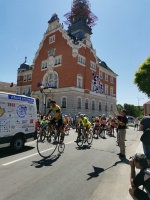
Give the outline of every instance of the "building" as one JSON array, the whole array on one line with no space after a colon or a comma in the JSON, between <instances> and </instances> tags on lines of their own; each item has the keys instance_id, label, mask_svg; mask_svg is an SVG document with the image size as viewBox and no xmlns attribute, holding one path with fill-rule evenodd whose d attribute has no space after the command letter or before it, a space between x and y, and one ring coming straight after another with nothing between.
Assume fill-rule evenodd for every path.
<instances>
[{"instance_id":1,"label":"building","mask_svg":"<svg viewBox=\"0 0 150 200\"><path fill-rule=\"evenodd\" d=\"M3 92L11 93L16 94L16 88L17 84L5 82L0 82L0 91Z\"/></svg>"},{"instance_id":2,"label":"building","mask_svg":"<svg viewBox=\"0 0 150 200\"><path fill-rule=\"evenodd\" d=\"M149 101L145 103L144 106L144 115L146 116L150 115L150 101Z\"/></svg>"},{"instance_id":3,"label":"building","mask_svg":"<svg viewBox=\"0 0 150 200\"><path fill-rule=\"evenodd\" d=\"M117 74L107 66L108 65L97 56L92 44L90 37L92 33L92 28L95 24L97 17L90 11L90 5L88 0L74 0L72 4L71 12L66 14L67 21L64 23L68 24L68 30L64 30L63 24L60 23L57 14L53 14L48 23L48 27L35 55L32 66L28 65L26 58L24 63L19 66L17 77L17 93L20 94L32 95L32 97L36 98L37 105L37 109L43 113L47 113L50 100L53 99L60 105L63 113L72 115L79 112L87 114L89 116L97 116L103 114L110 115L110 108L113 107L116 111L116 86Z\"/></svg>"}]
</instances>

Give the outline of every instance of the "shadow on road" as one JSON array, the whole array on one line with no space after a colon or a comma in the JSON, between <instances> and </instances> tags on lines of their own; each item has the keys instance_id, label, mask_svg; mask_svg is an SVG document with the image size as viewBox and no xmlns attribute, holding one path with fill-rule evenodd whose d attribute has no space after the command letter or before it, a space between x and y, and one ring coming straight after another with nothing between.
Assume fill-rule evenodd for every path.
<instances>
[{"instance_id":1,"label":"shadow on road","mask_svg":"<svg viewBox=\"0 0 150 200\"><path fill-rule=\"evenodd\" d=\"M91 146L87 145L84 145L80 147L76 147L77 150L82 150L91 149Z\"/></svg>"},{"instance_id":2,"label":"shadow on road","mask_svg":"<svg viewBox=\"0 0 150 200\"><path fill-rule=\"evenodd\" d=\"M59 154L51 156L51 158L47 159L42 159L38 161L32 161L31 167L32 166L34 166L36 168L41 168L45 166L52 166L52 163L56 162L58 160L61 155L62 154Z\"/></svg>"},{"instance_id":3,"label":"shadow on road","mask_svg":"<svg viewBox=\"0 0 150 200\"><path fill-rule=\"evenodd\" d=\"M28 146L23 146L25 147L21 150L17 152L14 151L9 147L4 148L0 149L0 158L6 157L18 154L29 151L35 148L36 147Z\"/></svg>"},{"instance_id":4,"label":"shadow on road","mask_svg":"<svg viewBox=\"0 0 150 200\"><path fill-rule=\"evenodd\" d=\"M111 168L116 166L117 165L121 163L124 163L129 165L129 160L125 158L120 158L120 161L115 162L113 165L107 168L106 169L93 166L94 170L95 171L88 174L86 174L90 176L89 177L87 180L91 180L90 179L98 177L100 173L101 173Z\"/></svg>"}]
</instances>

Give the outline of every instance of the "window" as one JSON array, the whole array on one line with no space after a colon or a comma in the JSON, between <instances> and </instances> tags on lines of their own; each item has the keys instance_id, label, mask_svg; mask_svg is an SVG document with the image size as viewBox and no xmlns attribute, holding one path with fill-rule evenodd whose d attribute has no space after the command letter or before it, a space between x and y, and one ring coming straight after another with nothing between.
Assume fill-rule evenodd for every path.
<instances>
[{"instance_id":1,"label":"window","mask_svg":"<svg viewBox=\"0 0 150 200\"><path fill-rule=\"evenodd\" d=\"M56 49L52 48L48 51L48 56L55 56L55 50Z\"/></svg>"},{"instance_id":2,"label":"window","mask_svg":"<svg viewBox=\"0 0 150 200\"><path fill-rule=\"evenodd\" d=\"M113 87L111 87L110 90L110 96L113 96Z\"/></svg>"},{"instance_id":3,"label":"window","mask_svg":"<svg viewBox=\"0 0 150 200\"><path fill-rule=\"evenodd\" d=\"M108 95L108 85L105 85L105 94Z\"/></svg>"},{"instance_id":4,"label":"window","mask_svg":"<svg viewBox=\"0 0 150 200\"><path fill-rule=\"evenodd\" d=\"M52 35L54 36L49 37L49 44L53 43L54 41L55 43L55 35Z\"/></svg>"},{"instance_id":5,"label":"window","mask_svg":"<svg viewBox=\"0 0 150 200\"><path fill-rule=\"evenodd\" d=\"M57 88L58 86L58 75L56 73L52 73L50 74L45 77L44 84L45 87Z\"/></svg>"},{"instance_id":6,"label":"window","mask_svg":"<svg viewBox=\"0 0 150 200\"><path fill-rule=\"evenodd\" d=\"M108 81L108 74L105 74L105 80Z\"/></svg>"},{"instance_id":7,"label":"window","mask_svg":"<svg viewBox=\"0 0 150 200\"><path fill-rule=\"evenodd\" d=\"M77 86L78 88L82 88L83 77L79 76L77 76Z\"/></svg>"},{"instance_id":8,"label":"window","mask_svg":"<svg viewBox=\"0 0 150 200\"><path fill-rule=\"evenodd\" d=\"M77 108L80 109L81 109L81 98L79 96L77 99Z\"/></svg>"},{"instance_id":9,"label":"window","mask_svg":"<svg viewBox=\"0 0 150 200\"><path fill-rule=\"evenodd\" d=\"M96 70L96 63L95 63L92 61L90 61L90 69L95 70Z\"/></svg>"},{"instance_id":10,"label":"window","mask_svg":"<svg viewBox=\"0 0 150 200\"><path fill-rule=\"evenodd\" d=\"M57 56L56 58L55 56L55 65L61 65L62 61L62 57L61 56Z\"/></svg>"},{"instance_id":11,"label":"window","mask_svg":"<svg viewBox=\"0 0 150 200\"><path fill-rule=\"evenodd\" d=\"M25 74L23 80L26 81L26 76Z\"/></svg>"},{"instance_id":12,"label":"window","mask_svg":"<svg viewBox=\"0 0 150 200\"><path fill-rule=\"evenodd\" d=\"M101 70L99 73L99 76L102 80L103 76L103 72Z\"/></svg>"},{"instance_id":13,"label":"window","mask_svg":"<svg viewBox=\"0 0 150 200\"><path fill-rule=\"evenodd\" d=\"M113 109L113 104L111 102L111 109Z\"/></svg>"},{"instance_id":14,"label":"window","mask_svg":"<svg viewBox=\"0 0 150 200\"><path fill-rule=\"evenodd\" d=\"M78 64L85 66L86 61L85 57L84 57L80 55L78 55Z\"/></svg>"},{"instance_id":15,"label":"window","mask_svg":"<svg viewBox=\"0 0 150 200\"><path fill-rule=\"evenodd\" d=\"M47 69L47 61L45 60L46 61L42 61L41 68L41 70L43 70Z\"/></svg>"},{"instance_id":16,"label":"window","mask_svg":"<svg viewBox=\"0 0 150 200\"><path fill-rule=\"evenodd\" d=\"M96 101L92 100L92 110L95 110L95 102Z\"/></svg>"},{"instance_id":17,"label":"window","mask_svg":"<svg viewBox=\"0 0 150 200\"><path fill-rule=\"evenodd\" d=\"M114 80L112 76L110 76L110 81L112 84Z\"/></svg>"},{"instance_id":18,"label":"window","mask_svg":"<svg viewBox=\"0 0 150 200\"><path fill-rule=\"evenodd\" d=\"M88 99L85 99L85 109L88 109Z\"/></svg>"},{"instance_id":19,"label":"window","mask_svg":"<svg viewBox=\"0 0 150 200\"><path fill-rule=\"evenodd\" d=\"M67 101L66 97L62 97L61 106L61 108L66 108L67 102Z\"/></svg>"},{"instance_id":20,"label":"window","mask_svg":"<svg viewBox=\"0 0 150 200\"><path fill-rule=\"evenodd\" d=\"M32 75L30 73L28 76L28 80L31 80L32 79Z\"/></svg>"},{"instance_id":21,"label":"window","mask_svg":"<svg viewBox=\"0 0 150 200\"><path fill-rule=\"evenodd\" d=\"M101 111L102 105L101 107L101 102L99 102L99 109L98 107L99 111Z\"/></svg>"}]
</instances>

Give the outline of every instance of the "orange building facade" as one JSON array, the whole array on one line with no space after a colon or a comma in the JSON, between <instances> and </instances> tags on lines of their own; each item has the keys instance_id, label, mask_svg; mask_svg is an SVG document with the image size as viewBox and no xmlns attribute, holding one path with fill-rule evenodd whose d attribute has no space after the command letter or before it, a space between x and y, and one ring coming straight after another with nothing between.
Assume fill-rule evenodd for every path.
<instances>
[{"instance_id":1,"label":"orange building facade","mask_svg":"<svg viewBox=\"0 0 150 200\"><path fill-rule=\"evenodd\" d=\"M75 38L68 35L68 31L63 29L63 24L60 23L58 17L55 13L49 21L47 29L36 53L32 66L28 65L26 60L20 67L18 70L17 87L17 94L23 94L30 95L36 99L38 111L46 114L48 112L49 102L52 99L56 100L57 104L59 104L64 114L69 114L73 115L79 112L87 114L89 117L101 115L104 113L108 116L110 113L110 108L113 107L116 111L116 94L117 74L112 71L106 64L106 63L100 60L96 54L96 52L93 48L89 33L85 33L85 37L81 40L75 41ZM93 75L91 74L97 75L99 78L95 86ZM99 83L103 86L103 90L99 88ZM95 89L98 85L98 89L95 92Z\"/></svg>"}]
</instances>

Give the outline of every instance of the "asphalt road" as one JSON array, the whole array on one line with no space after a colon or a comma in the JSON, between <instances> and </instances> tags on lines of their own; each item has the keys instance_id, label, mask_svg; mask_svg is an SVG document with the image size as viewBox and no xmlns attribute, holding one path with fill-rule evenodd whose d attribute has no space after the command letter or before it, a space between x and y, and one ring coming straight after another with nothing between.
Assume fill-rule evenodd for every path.
<instances>
[{"instance_id":1,"label":"asphalt road","mask_svg":"<svg viewBox=\"0 0 150 200\"><path fill-rule=\"evenodd\" d=\"M57 149L51 158L44 160L38 154L36 148L36 141L27 143L23 152L16 154L11 153L9 149L0 149L0 200L103 200L101 199L110 200L124 200L127 198L130 172L130 167L128 162L128 158L135 153L139 144L141 132L137 131L134 131L132 127L127 130L126 140L126 158L120 159L117 154L119 152L119 148L116 144L116 138L106 136L108 139L93 139L93 143L91 147L85 146L81 149L79 149L74 141L76 138L76 134L74 130L70 130L70 135L65 137L66 148L63 154L59 155Z\"/></svg>"}]
</instances>

